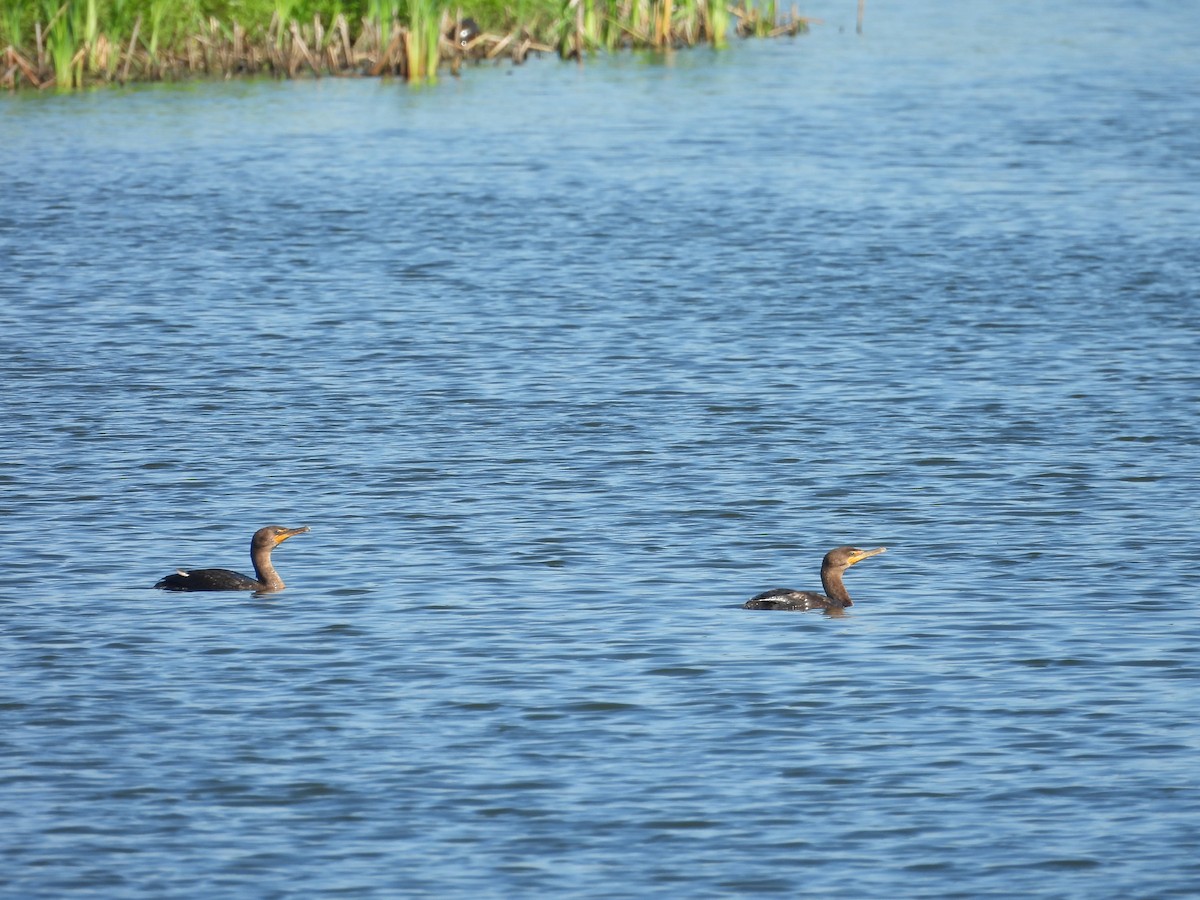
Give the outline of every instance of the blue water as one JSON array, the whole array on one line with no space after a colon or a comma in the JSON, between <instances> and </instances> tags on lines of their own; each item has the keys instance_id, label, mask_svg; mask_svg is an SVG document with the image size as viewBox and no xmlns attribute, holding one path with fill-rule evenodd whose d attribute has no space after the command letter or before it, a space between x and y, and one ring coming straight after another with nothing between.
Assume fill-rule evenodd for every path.
<instances>
[{"instance_id":1,"label":"blue water","mask_svg":"<svg viewBox=\"0 0 1200 900\"><path fill-rule=\"evenodd\" d=\"M807 37L673 55L476 67L425 90L371 80L198 84L0 98L0 890L11 897L945 897L1162 898L1200 895L1200 687L1197 544L1200 539L1200 20L1162 2L963 4L926 0L903 7L868 2L865 35L855 36L852 2L805 8L826 22ZM249 534L269 523L311 526L275 553L288 590L276 595L166 594L149 586L180 565L247 569ZM890 549L850 571L851 616L749 612L739 604L768 587L817 588L820 555L843 542Z\"/></svg>"}]
</instances>

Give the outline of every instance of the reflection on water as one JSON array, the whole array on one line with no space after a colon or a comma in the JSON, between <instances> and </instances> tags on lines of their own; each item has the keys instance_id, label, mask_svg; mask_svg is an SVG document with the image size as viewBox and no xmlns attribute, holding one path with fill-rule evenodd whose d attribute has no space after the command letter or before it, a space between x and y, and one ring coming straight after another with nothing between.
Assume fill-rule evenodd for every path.
<instances>
[{"instance_id":1,"label":"reflection on water","mask_svg":"<svg viewBox=\"0 0 1200 900\"><path fill-rule=\"evenodd\" d=\"M427 91L363 81L194 85L2 100L0 359L6 386L0 430L0 593L4 597L3 808L8 885L20 896L159 896L220 892L394 895L1184 896L1200 887L1194 778L1196 465L1197 229L1196 27L1163 5L1066 7L1005 15L930 2L915 10L870 9L862 41L840 7L809 39L741 45L729 52L476 69ZM287 591L267 596L154 592L154 580L177 567L241 567L248 535L273 521L310 523L314 532L287 548ZM854 572L847 616L743 611L746 598L779 584L816 591L822 553L845 542L890 549Z\"/></svg>"}]
</instances>

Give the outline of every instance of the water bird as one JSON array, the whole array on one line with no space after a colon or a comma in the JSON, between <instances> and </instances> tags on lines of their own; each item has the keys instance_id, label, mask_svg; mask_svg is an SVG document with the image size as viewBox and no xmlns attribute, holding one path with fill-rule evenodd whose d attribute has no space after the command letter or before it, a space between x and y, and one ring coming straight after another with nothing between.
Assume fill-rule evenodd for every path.
<instances>
[{"instance_id":1,"label":"water bird","mask_svg":"<svg viewBox=\"0 0 1200 900\"><path fill-rule=\"evenodd\" d=\"M449 35L460 47L465 48L481 33L478 24L471 17L465 17L455 25L457 26L452 27Z\"/></svg>"},{"instance_id":2,"label":"water bird","mask_svg":"<svg viewBox=\"0 0 1200 900\"><path fill-rule=\"evenodd\" d=\"M156 582L154 588L171 591L241 591L274 592L282 590L286 586L271 562L271 552L282 542L295 535L308 532L310 527L287 528L271 524L256 531L251 542L251 558L256 578L252 578L227 569L216 568L184 570L180 569Z\"/></svg>"},{"instance_id":3,"label":"water bird","mask_svg":"<svg viewBox=\"0 0 1200 900\"><path fill-rule=\"evenodd\" d=\"M865 559L886 552L885 546L868 550L843 545L830 551L824 556L821 568L821 580L825 594L781 588L771 589L752 598L743 605L747 609L774 609L801 611L820 609L832 611L850 607L854 604L843 583L842 576L846 569Z\"/></svg>"}]
</instances>

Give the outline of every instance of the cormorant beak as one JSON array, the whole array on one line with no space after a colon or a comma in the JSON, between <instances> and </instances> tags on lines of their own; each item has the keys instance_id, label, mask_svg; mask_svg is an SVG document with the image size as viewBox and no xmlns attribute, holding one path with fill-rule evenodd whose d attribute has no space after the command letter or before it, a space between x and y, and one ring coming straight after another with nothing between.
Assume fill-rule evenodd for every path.
<instances>
[{"instance_id":1,"label":"cormorant beak","mask_svg":"<svg viewBox=\"0 0 1200 900\"><path fill-rule=\"evenodd\" d=\"M309 532L310 530L308 526L303 526L295 529L284 529L275 535L275 545L277 546L281 543L289 538L298 534Z\"/></svg>"},{"instance_id":2,"label":"cormorant beak","mask_svg":"<svg viewBox=\"0 0 1200 900\"><path fill-rule=\"evenodd\" d=\"M857 550L849 558L847 565L852 566L865 559L886 552L886 547L881 547L869 550Z\"/></svg>"}]
</instances>

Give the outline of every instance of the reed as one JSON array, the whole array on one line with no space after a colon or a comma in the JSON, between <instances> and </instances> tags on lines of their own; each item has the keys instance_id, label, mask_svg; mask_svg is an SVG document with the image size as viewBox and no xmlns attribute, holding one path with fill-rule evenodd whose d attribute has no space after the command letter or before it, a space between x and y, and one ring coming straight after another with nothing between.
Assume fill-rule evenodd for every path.
<instances>
[{"instance_id":1,"label":"reed","mask_svg":"<svg viewBox=\"0 0 1200 900\"><path fill-rule=\"evenodd\" d=\"M43 8L48 20L42 35L42 42L45 46L53 70L54 82L59 88L69 89L82 84L81 70L83 61L76 61L76 55L78 19L78 4L69 0L60 6L56 6L56 0L45 0Z\"/></svg>"},{"instance_id":2,"label":"reed","mask_svg":"<svg viewBox=\"0 0 1200 900\"><path fill-rule=\"evenodd\" d=\"M632 46L649 46L653 19L653 14L650 4L647 0L629 0L626 6L622 6L619 17L620 29L628 35L628 40Z\"/></svg>"},{"instance_id":3,"label":"reed","mask_svg":"<svg viewBox=\"0 0 1200 900\"><path fill-rule=\"evenodd\" d=\"M0 5L0 45L9 47L19 43L20 36L26 32L25 14L26 10L21 3L5 3Z\"/></svg>"},{"instance_id":4,"label":"reed","mask_svg":"<svg viewBox=\"0 0 1200 900\"><path fill-rule=\"evenodd\" d=\"M655 18L654 47L661 49L671 46L673 33L672 26L672 18L674 14L674 0L660 0Z\"/></svg>"},{"instance_id":5,"label":"reed","mask_svg":"<svg viewBox=\"0 0 1200 900\"><path fill-rule=\"evenodd\" d=\"M159 67L158 52L160 43L166 31L164 26L170 7L170 0L151 0L149 11L149 32L147 44L147 49L150 65L156 68Z\"/></svg>"},{"instance_id":6,"label":"reed","mask_svg":"<svg viewBox=\"0 0 1200 900\"><path fill-rule=\"evenodd\" d=\"M519 63L531 52L555 52L566 59L629 48L667 49L704 43L722 48L730 35L761 36L801 31L805 22L794 15L781 23L773 0L703 0L468 0L460 7L445 0L0 0L0 86L73 89L88 84L149 80L265 74L291 78L312 75L394 75L413 81L434 81L443 65L456 73L465 59L485 60L507 55ZM449 37L456 24L469 15L481 32L465 46Z\"/></svg>"},{"instance_id":7,"label":"reed","mask_svg":"<svg viewBox=\"0 0 1200 900\"><path fill-rule=\"evenodd\" d=\"M271 22L275 33L275 44L276 50L282 50L287 26L294 20L294 12L297 5L297 0L274 0L274 8Z\"/></svg>"},{"instance_id":8,"label":"reed","mask_svg":"<svg viewBox=\"0 0 1200 900\"><path fill-rule=\"evenodd\" d=\"M682 0L677 9L675 29L680 41L687 46L693 46L704 39L704 22L702 0Z\"/></svg>"},{"instance_id":9,"label":"reed","mask_svg":"<svg viewBox=\"0 0 1200 900\"><path fill-rule=\"evenodd\" d=\"M595 51L603 46L603 34L601 28L601 15L597 9L596 0L561 0L555 38L555 45L561 58L581 58L587 53Z\"/></svg>"},{"instance_id":10,"label":"reed","mask_svg":"<svg viewBox=\"0 0 1200 900\"><path fill-rule=\"evenodd\" d=\"M87 53L87 68L93 71L98 68L99 55L102 51L102 46L100 40L98 10L98 0L86 0L83 16L83 46Z\"/></svg>"},{"instance_id":11,"label":"reed","mask_svg":"<svg viewBox=\"0 0 1200 900\"><path fill-rule=\"evenodd\" d=\"M731 15L725 0L706 0L705 6L707 26L707 34L717 50L727 46L731 20Z\"/></svg>"},{"instance_id":12,"label":"reed","mask_svg":"<svg viewBox=\"0 0 1200 900\"><path fill-rule=\"evenodd\" d=\"M440 58L440 44L443 20L450 18L438 0L407 0L407 32L405 36L406 76L410 81L435 81Z\"/></svg>"}]
</instances>

